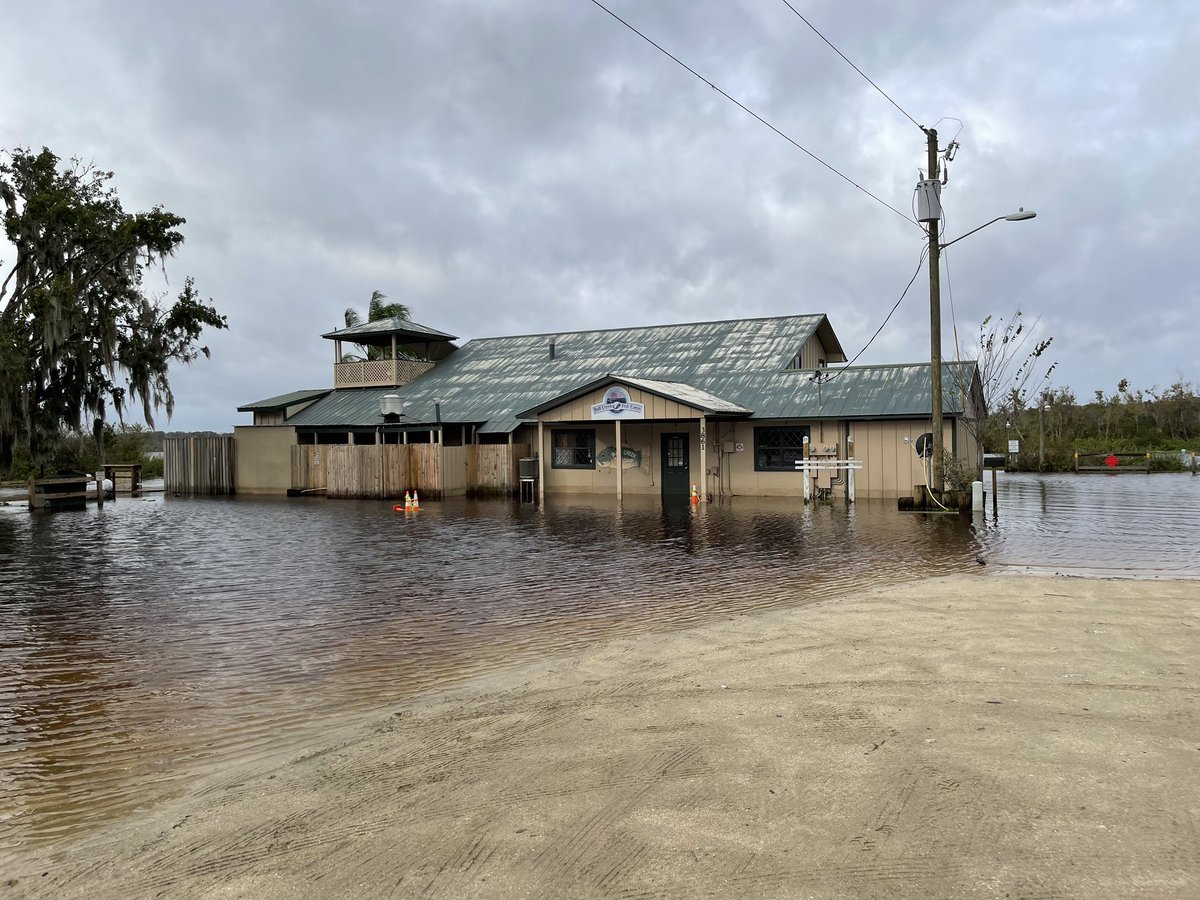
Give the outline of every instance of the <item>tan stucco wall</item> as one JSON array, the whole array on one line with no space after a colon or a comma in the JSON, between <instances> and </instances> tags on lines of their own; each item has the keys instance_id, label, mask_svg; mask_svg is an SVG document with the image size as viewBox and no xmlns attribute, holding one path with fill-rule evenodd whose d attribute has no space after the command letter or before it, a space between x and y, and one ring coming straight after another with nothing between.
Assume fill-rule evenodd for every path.
<instances>
[{"instance_id":1,"label":"tan stucco wall","mask_svg":"<svg viewBox=\"0 0 1200 900\"><path fill-rule=\"evenodd\" d=\"M291 486L291 447L297 444L295 428L291 426L235 426L234 431L236 489L239 494L284 494Z\"/></svg>"}]
</instances>

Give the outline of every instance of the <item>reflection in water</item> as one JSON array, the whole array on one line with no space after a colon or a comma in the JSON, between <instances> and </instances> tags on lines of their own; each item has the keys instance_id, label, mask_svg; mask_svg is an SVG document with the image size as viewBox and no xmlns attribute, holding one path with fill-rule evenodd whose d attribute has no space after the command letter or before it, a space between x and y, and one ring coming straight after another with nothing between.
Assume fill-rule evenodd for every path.
<instances>
[{"instance_id":1,"label":"reflection in water","mask_svg":"<svg viewBox=\"0 0 1200 900\"><path fill-rule=\"evenodd\" d=\"M1200 477L1171 474L1140 475L1126 474L1061 475L1002 477L999 493L999 516L993 519L990 508L980 525L979 538L990 562L1031 571L1081 575L1200 578Z\"/></svg>"},{"instance_id":2,"label":"reflection in water","mask_svg":"<svg viewBox=\"0 0 1200 900\"><path fill-rule=\"evenodd\" d=\"M740 611L796 605L868 585L977 568L981 552L993 566L1116 565L1197 577L1195 508L1200 479L1121 476L1115 479L1004 479L999 519L899 514L891 503L803 507L797 500L743 500L698 507L639 499L578 498L535 505L461 500L429 505L417 517L392 513L390 502L216 499L121 501L99 510L47 515L0 508L0 854L83 831L178 793L190 778L316 740L333 717L367 713L413 695L576 648L601 638L701 623Z\"/></svg>"}]
</instances>

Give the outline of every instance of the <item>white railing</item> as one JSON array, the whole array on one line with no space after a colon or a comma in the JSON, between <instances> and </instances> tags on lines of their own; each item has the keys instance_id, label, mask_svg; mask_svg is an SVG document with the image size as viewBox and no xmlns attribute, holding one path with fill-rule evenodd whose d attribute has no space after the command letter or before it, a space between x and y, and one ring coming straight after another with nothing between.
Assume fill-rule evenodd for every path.
<instances>
[{"instance_id":1,"label":"white railing","mask_svg":"<svg viewBox=\"0 0 1200 900\"><path fill-rule=\"evenodd\" d=\"M855 459L811 458L806 460L796 460L795 465L795 470L803 473L803 499L807 504L813 495L813 479L819 472L826 471L833 473L843 471L847 472L847 502L855 502L855 489L854 472L863 468L861 460ZM818 493L829 492L833 488L817 488ZM829 499L827 495L817 499Z\"/></svg>"},{"instance_id":2,"label":"white railing","mask_svg":"<svg viewBox=\"0 0 1200 900\"><path fill-rule=\"evenodd\" d=\"M349 387L368 387L401 386L408 384L434 367L436 363L428 361L404 359L383 359L335 363L334 384L336 388Z\"/></svg>"}]
</instances>

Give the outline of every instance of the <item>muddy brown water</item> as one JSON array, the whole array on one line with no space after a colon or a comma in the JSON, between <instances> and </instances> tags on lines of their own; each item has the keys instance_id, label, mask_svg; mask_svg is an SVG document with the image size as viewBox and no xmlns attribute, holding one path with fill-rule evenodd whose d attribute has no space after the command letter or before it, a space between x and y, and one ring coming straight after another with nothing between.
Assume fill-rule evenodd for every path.
<instances>
[{"instance_id":1,"label":"muddy brown water","mask_svg":"<svg viewBox=\"0 0 1200 900\"><path fill-rule=\"evenodd\" d=\"M575 498L536 506L505 501L427 503L416 517L393 513L391 502L169 498L123 499L100 510L33 515L18 507L0 508L0 858L90 832L228 773L319 741L331 723L374 714L466 681L568 652L600 639L699 624L736 613L809 603L858 588L989 566L987 571L1200 578L1200 479L1184 475L1002 477L999 514L968 517L903 514L884 501L804 507L798 500L738 499L693 510L642 499Z\"/></svg>"}]
</instances>

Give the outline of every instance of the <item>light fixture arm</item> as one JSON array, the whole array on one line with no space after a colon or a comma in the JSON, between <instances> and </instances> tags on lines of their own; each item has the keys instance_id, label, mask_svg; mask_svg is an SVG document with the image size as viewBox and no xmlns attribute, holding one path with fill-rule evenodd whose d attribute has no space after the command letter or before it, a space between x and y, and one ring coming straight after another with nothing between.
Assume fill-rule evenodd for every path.
<instances>
[{"instance_id":1,"label":"light fixture arm","mask_svg":"<svg viewBox=\"0 0 1200 900\"><path fill-rule=\"evenodd\" d=\"M939 250L943 250L953 244L995 223L1003 220L1012 221L1022 221L1036 217L1036 212L1023 210L1018 212L997 217L948 242L939 245Z\"/></svg>"}]
</instances>

